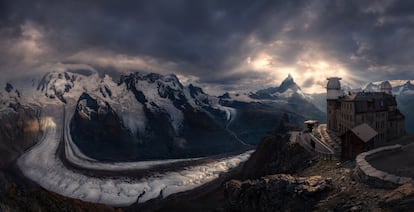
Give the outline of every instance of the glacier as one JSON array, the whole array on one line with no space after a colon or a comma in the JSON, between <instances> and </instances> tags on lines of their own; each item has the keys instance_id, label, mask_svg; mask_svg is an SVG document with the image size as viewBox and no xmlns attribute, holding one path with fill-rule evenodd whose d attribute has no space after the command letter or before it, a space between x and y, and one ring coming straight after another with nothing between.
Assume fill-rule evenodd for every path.
<instances>
[{"instance_id":1,"label":"glacier","mask_svg":"<svg viewBox=\"0 0 414 212\"><path fill-rule=\"evenodd\" d=\"M64 141L65 149L68 159L85 168L90 169L111 170L138 169L142 169L161 164L177 162L177 160L140 162L130 163L111 163L107 164L96 161L82 154L68 138L70 135L64 133L64 128L68 125L60 109L54 105L44 107L41 123L44 131L43 136L39 142L17 160L17 164L25 176L34 181L47 190L69 197L91 202L108 204L114 206L127 206L137 202L142 203L154 198L164 198L172 194L190 190L216 179L222 174L237 166L248 159L253 150L248 151L238 155L225 157L209 163L187 167L182 170L168 172L160 174L154 174L150 176L141 178L137 178L121 176L102 177L94 176L89 176L81 171L73 170L65 166L58 156L57 152L60 142ZM67 137L62 140L62 136Z\"/></svg>"},{"instance_id":2,"label":"glacier","mask_svg":"<svg viewBox=\"0 0 414 212\"><path fill-rule=\"evenodd\" d=\"M217 98L201 93L196 99L192 98L187 88L179 84L174 75L164 77L155 83L143 80L137 81L135 85L147 96L148 103L137 101L134 95L125 84L119 84L107 75L101 77L95 72L85 75L77 73L56 71L45 74L38 84L30 80L23 83L16 82L23 96L16 92L0 92L0 111L7 112L9 103L15 101L23 105L31 107L41 108L41 120L42 136L37 143L18 158L17 164L23 175L35 182L45 189L65 196L91 202L108 204L114 206L126 206L136 203L142 203L155 198L164 198L172 194L190 190L216 179L249 158L253 150L236 155L210 158L197 158L128 162L103 162L92 158L83 153L72 140L70 133L70 121L75 111L76 101L83 92L90 94L99 101L104 101L111 105L121 118L122 124L134 134L144 133L148 121L144 109L145 105L152 110L161 110L169 114L175 131L179 131L184 117L180 107L176 107L170 99L162 97L156 91L159 85L166 86L173 90L174 98L183 98L177 94L183 92L189 103L201 111L205 107L210 107L224 112L227 123L227 128L237 115L237 109L220 105ZM122 172L137 171L145 172L145 175L140 177L122 176ZM167 171L158 172L158 166L171 166L175 168ZM183 162L187 164L194 164L182 167ZM103 172L110 174L99 175Z\"/></svg>"}]
</instances>

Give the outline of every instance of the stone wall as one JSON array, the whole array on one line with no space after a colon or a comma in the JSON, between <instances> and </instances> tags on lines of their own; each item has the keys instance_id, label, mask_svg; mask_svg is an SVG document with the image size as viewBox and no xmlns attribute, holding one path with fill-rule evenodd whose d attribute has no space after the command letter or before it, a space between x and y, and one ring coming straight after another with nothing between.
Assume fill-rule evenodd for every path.
<instances>
[{"instance_id":1,"label":"stone wall","mask_svg":"<svg viewBox=\"0 0 414 212\"><path fill-rule=\"evenodd\" d=\"M391 174L377 169L372 166L369 162L370 159L383 155L385 153L400 151L402 146L398 144L394 145L374 149L367 152L363 152L356 157L356 165L354 173L354 177L363 182L372 186L380 188L395 188L408 182L412 180L412 178L406 177L402 177Z\"/></svg>"}]
</instances>

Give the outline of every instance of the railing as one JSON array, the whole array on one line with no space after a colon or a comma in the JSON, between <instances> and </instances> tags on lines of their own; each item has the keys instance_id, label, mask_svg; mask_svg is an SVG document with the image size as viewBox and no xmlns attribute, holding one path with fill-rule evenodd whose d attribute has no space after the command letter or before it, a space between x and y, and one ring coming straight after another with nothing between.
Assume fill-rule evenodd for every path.
<instances>
[{"instance_id":1,"label":"railing","mask_svg":"<svg viewBox=\"0 0 414 212\"><path fill-rule=\"evenodd\" d=\"M311 140L314 140L314 142L318 142L321 145L325 147L328 151L328 152L321 151L316 148L314 148L305 140L301 137L300 141L296 143L298 143L306 150L311 153L316 155L319 159L328 160L333 160L337 159L335 156L334 151L330 149L327 145L323 143L313 135L311 134L313 133L308 133L308 136L309 134ZM301 135L296 135L296 140L298 140L298 136L303 136Z\"/></svg>"},{"instance_id":2,"label":"railing","mask_svg":"<svg viewBox=\"0 0 414 212\"><path fill-rule=\"evenodd\" d=\"M326 148L329 152L325 152L319 151L315 148L312 148L314 152L318 155L319 158L326 160L330 160L337 159L334 157L335 153L332 149L323 142L317 138L311 133L310 132L310 137L315 141L313 142L318 142L318 143Z\"/></svg>"}]
</instances>

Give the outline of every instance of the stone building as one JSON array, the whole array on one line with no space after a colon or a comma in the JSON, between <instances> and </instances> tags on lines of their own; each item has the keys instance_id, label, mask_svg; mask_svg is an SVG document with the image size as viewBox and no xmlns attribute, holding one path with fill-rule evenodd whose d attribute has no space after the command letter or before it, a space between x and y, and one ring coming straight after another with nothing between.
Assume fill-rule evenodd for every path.
<instances>
[{"instance_id":1,"label":"stone building","mask_svg":"<svg viewBox=\"0 0 414 212\"><path fill-rule=\"evenodd\" d=\"M340 78L334 77L328 78L327 91L327 128L342 137L342 155L346 157L352 157L364 150L365 151L382 145L405 134L404 115L398 110L395 96L392 95L392 87L388 81L381 83L379 92L370 92L344 93L341 89ZM373 131L369 130L361 131L360 135L354 133L359 130L355 129L366 123L365 128L371 128L377 133L368 141L362 138L366 138L365 131ZM357 143L359 148L354 148ZM354 138L360 138L356 141Z\"/></svg>"}]
</instances>

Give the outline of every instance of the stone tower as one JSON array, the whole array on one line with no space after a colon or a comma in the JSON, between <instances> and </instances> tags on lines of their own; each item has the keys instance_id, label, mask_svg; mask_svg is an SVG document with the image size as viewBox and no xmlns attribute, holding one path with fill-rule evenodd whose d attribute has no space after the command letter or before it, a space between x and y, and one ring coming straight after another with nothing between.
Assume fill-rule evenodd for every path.
<instances>
[{"instance_id":1,"label":"stone tower","mask_svg":"<svg viewBox=\"0 0 414 212\"><path fill-rule=\"evenodd\" d=\"M343 96L343 91L341 90L341 86L340 82L341 78L336 77L327 78L328 81L327 86L327 128L334 131L338 131L339 128L338 123L338 116L337 118L338 113L334 112L337 110L339 102L338 101L339 97Z\"/></svg>"}]
</instances>

